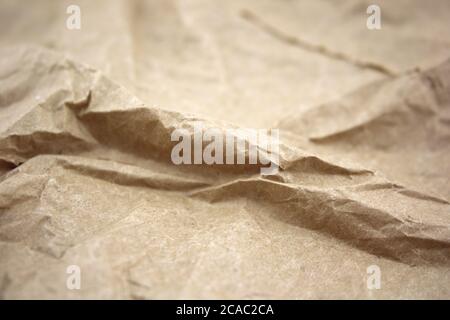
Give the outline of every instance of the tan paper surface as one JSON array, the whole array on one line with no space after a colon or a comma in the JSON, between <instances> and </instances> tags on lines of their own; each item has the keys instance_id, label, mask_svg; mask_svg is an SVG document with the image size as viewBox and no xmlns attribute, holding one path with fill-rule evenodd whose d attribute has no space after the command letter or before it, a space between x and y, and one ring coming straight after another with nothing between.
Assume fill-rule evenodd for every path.
<instances>
[{"instance_id":1,"label":"tan paper surface","mask_svg":"<svg viewBox=\"0 0 450 320\"><path fill-rule=\"evenodd\" d=\"M450 28L450 6L448 1L382 1L382 30L370 31L366 27L368 1L257 1L0 1L0 267L0 297L6 299L29 298L215 299L384 298L450 298ZM260 165L173 165L171 133L180 127L192 132L199 121L207 128L280 128L280 172L270 176L260 175ZM81 9L81 30L66 29L66 6L77 3ZM73 264L81 269L81 289L71 291L67 286L67 268ZM368 267L375 265L381 272L380 289L368 288Z\"/></svg>"}]
</instances>

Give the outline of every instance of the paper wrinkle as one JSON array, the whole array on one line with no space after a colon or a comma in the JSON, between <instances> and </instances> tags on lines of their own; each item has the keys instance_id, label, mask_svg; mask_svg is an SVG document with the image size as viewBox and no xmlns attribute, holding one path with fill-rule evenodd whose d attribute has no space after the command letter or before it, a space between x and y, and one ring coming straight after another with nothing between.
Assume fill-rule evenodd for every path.
<instances>
[{"instance_id":1,"label":"paper wrinkle","mask_svg":"<svg viewBox=\"0 0 450 320\"><path fill-rule=\"evenodd\" d=\"M51 171L58 167L120 185L145 187L176 191L186 191L207 187L192 193L196 197L225 201L237 196L268 202L272 205L293 205L289 210L298 210L298 225L326 233L364 250L398 260L405 263L435 263L448 265L450 251L450 207L448 201L399 186L377 177L372 171L348 169L325 161L316 156L301 156L297 159L283 160L283 146L281 150L283 171L278 174L281 181L274 181L247 174L247 178L232 179L223 185L210 186L200 178L196 181L186 180L181 176L154 173L148 169L120 163L73 156L80 152L105 146L132 153L138 157L149 157L168 162L167 154L171 151L170 131L176 128L192 128L193 121L180 114L146 107L137 99L93 70L87 69L49 53L56 60L54 65L47 59L48 68L54 69L63 61L61 72L73 76L84 72L83 77L88 83L77 83L84 88L88 88L88 93L81 96L71 81L69 88L58 89L47 98L43 104L36 105L5 131L0 142L2 159L17 164L25 162L19 169L20 171L33 169L35 159L45 163ZM321 179L333 181L337 176L350 181L349 185L338 181L325 187L304 184L302 175L315 174ZM401 211L414 213L417 201L429 203L425 211L420 212L420 222L406 218ZM381 117L377 116L346 132L356 131L363 126L366 133ZM371 199L383 196L387 205L374 206ZM18 68L16 72L27 72L37 78L34 68L28 69ZM436 255L429 248L440 248L445 258ZM413 84L423 78L407 74L406 79L413 77ZM395 79L380 83L384 87L389 86L391 81L398 87ZM398 105L403 109L400 98L400 104L393 105L389 102L388 107L393 110ZM32 49L40 55L47 51ZM4 225L4 232L9 233L8 225ZM407 107L403 112L415 112ZM437 211L441 215L439 220L435 218ZM440 102L443 94L436 93ZM222 170L219 165L212 170ZM30 51L24 57L33 56ZM20 66L28 61L19 61ZM400 197L395 194L402 194L407 197ZM337 136L333 132L328 137Z\"/></svg>"}]
</instances>

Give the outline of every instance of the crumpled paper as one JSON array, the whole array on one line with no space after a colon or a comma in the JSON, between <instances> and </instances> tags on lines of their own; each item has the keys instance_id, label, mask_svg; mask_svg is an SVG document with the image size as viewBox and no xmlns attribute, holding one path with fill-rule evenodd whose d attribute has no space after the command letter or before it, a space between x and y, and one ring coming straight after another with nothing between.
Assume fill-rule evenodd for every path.
<instances>
[{"instance_id":1,"label":"crumpled paper","mask_svg":"<svg viewBox=\"0 0 450 320\"><path fill-rule=\"evenodd\" d=\"M407 21L398 4L383 3L384 29L376 34L365 29L365 2L349 1L342 7L324 1L281 3L273 1L231 1L226 3L169 1L101 1L80 3L83 16L82 30L64 30L65 2L20 3L2 1L0 64L0 294L2 298L214 299L383 298L450 298L450 70L448 28L434 40L418 22L425 20L431 33L447 24L442 19L426 20L427 15L436 14L449 18L450 9L445 1L432 8L415 1L416 18ZM199 121L205 128L279 128L280 136L279 173L261 176L259 165L173 165L170 156L173 145L169 135L179 128L191 131ZM322 29L331 25L353 36L352 45L344 43L345 36L312 31L310 18L322 14L325 18L313 22ZM67 269L71 264L81 267L81 290L67 289ZM381 288L372 291L367 285L367 267L377 265L381 272ZM116 18L105 23L105 15ZM417 44L426 41L426 50ZM295 19L295 11L305 19Z\"/></svg>"}]
</instances>

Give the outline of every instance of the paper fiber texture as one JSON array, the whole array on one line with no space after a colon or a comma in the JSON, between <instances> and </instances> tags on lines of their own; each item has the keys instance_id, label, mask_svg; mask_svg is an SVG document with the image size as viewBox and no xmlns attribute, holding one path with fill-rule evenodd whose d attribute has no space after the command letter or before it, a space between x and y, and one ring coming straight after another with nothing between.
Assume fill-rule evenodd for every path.
<instances>
[{"instance_id":1,"label":"paper fiber texture","mask_svg":"<svg viewBox=\"0 0 450 320\"><path fill-rule=\"evenodd\" d=\"M381 30L369 30L366 25L368 1L0 1L0 297L5 299L36 298L181 299L314 299L450 298L450 28L450 4L446 1L381 1ZM177 142L170 139L173 131L183 129L192 137L199 122L205 128L215 128L224 134L230 128L278 129L280 141L277 159L269 159L279 169L274 174L262 175L260 164L240 164L174 164L170 155ZM67 6L77 4L81 11L81 29L67 29ZM79 271L79 288L71 287L72 270Z\"/></svg>"}]
</instances>

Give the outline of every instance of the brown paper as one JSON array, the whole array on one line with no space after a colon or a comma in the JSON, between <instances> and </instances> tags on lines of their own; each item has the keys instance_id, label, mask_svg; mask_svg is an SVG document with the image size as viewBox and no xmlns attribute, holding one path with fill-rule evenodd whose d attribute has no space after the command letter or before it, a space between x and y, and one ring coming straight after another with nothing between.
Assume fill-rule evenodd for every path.
<instances>
[{"instance_id":1,"label":"brown paper","mask_svg":"<svg viewBox=\"0 0 450 320\"><path fill-rule=\"evenodd\" d=\"M366 28L366 2L350 0L343 5L326 1L263 1L77 1L82 13L81 30L68 30L65 25L67 1L2 1L0 5L0 193L0 296L5 299L32 298L186 299L415 298L450 298L450 54L448 23L450 8L447 2L412 1L408 10L395 2L381 2L383 29L372 32ZM171 158L173 130L184 129L193 137L197 122L207 129L271 128L280 130L279 154L270 160L280 170L272 175L261 175L261 164L250 164L248 151L245 165L175 165ZM71 266L79 267L81 288L73 290L68 284ZM379 289L370 287L373 265L380 271Z\"/></svg>"}]
</instances>

